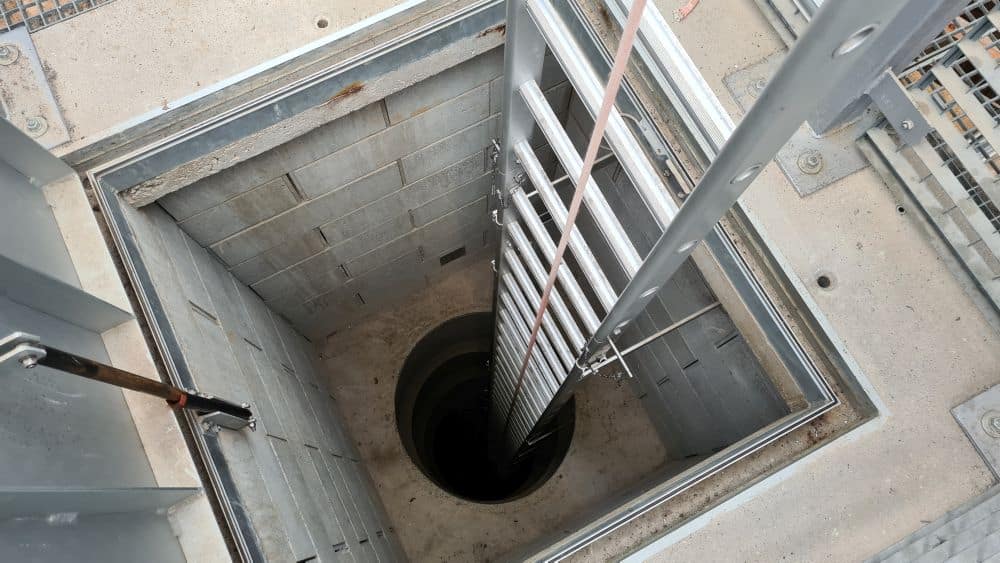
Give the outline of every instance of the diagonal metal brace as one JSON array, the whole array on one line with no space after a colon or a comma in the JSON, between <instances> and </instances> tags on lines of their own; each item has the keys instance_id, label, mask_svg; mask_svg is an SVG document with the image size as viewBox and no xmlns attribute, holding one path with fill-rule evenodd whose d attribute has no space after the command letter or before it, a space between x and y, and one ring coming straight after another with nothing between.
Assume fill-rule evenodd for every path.
<instances>
[{"instance_id":1,"label":"diagonal metal brace","mask_svg":"<svg viewBox=\"0 0 1000 563\"><path fill-rule=\"evenodd\" d=\"M248 427L252 430L256 430L256 421L247 403L238 404L196 391L183 389L129 372L77 355L44 345L37 336L22 332L15 332L0 339L0 365L10 362L16 362L25 369L31 369L39 365L81 377L162 398L173 408L192 411L200 417L207 432L216 432L222 427L237 430Z\"/></svg>"}]
</instances>

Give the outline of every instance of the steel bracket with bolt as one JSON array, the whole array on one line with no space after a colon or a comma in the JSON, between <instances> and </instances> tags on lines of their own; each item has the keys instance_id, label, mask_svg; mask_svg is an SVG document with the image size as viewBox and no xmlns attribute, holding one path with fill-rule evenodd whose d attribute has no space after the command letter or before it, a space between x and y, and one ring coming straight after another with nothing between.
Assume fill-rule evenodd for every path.
<instances>
[{"instance_id":1,"label":"steel bracket with bolt","mask_svg":"<svg viewBox=\"0 0 1000 563\"><path fill-rule=\"evenodd\" d=\"M952 414L979 453L995 475L1000 479L1000 385L996 385L952 409Z\"/></svg>"},{"instance_id":2,"label":"steel bracket with bolt","mask_svg":"<svg viewBox=\"0 0 1000 563\"><path fill-rule=\"evenodd\" d=\"M51 148L69 141L69 134L30 36L24 26L0 34L0 103L7 120L30 136L45 148Z\"/></svg>"},{"instance_id":3,"label":"steel bracket with bolt","mask_svg":"<svg viewBox=\"0 0 1000 563\"><path fill-rule=\"evenodd\" d=\"M860 124L850 125L824 135L817 135L807 123L802 124L775 156L775 160L789 181L800 195L805 196L815 192L867 166L867 161L854 144L859 127L867 128L867 123L875 124L875 117L873 113L870 120ZM753 105L784 58L784 53L777 53L756 64L732 73L725 77L724 81L737 104L745 111Z\"/></svg>"},{"instance_id":4,"label":"steel bracket with bolt","mask_svg":"<svg viewBox=\"0 0 1000 563\"><path fill-rule=\"evenodd\" d=\"M887 70L868 92L868 95L897 133L904 145L914 145L920 143L932 129L892 72Z\"/></svg>"},{"instance_id":5,"label":"steel bracket with bolt","mask_svg":"<svg viewBox=\"0 0 1000 563\"><path fill-rule=\"evenodd\" d=\"M103 364L94 360L44 345L38 336L23 332L14 332L0 339L0 366L13 365L25 369L34 369L41 366L118 387L162 398L173 408L193 411L207 431L217 432L222 428L237 430L245 428L256 430L256 420L247 403L238 404L193 390L186 390Z\"/></svg>"}]
</instances>

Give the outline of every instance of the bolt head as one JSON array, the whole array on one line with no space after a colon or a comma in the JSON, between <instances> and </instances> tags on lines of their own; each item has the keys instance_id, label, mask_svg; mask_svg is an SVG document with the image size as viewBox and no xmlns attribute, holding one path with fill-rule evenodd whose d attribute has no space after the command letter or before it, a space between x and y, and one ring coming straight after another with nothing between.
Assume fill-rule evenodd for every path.
<instances>
[{"instance_id":1,"label":"bolt head","mask_svg":"<svg viewBox=\"0 0 1000 563\"><path fill-rule=\"evenodd\" d=\"M759 78L752 81L747 87L747 93L752 97L757 97L765 88L767 84L767 80L763 78Z\"/></svg>"},{"instance_id":2,"label":"bolt head","mask_svg":"<svg viewBox=\"0 0 1000 563\"><path fill-rule=\"evenodd\" d=\"M822 154L818 151L814 150L806 150L799 154L797 161L797 166L804 174L815 175L822 171L825 164Z\"/></svg>"},{"instance_id":3,"label":"bolt head","mask_svg":"<svg viewBox=\"0 0 1000 563\"><path fill-rule=\"evenodd\" d=\"M1000 416L994 416L990 417L987 423L990 429L997 433L1000 433Z\"/></svg>"},{"instance_id":4,"label":"bolt head","mask_svg":"<svg viewBox=\"0 0 1000 563\"><path fill-rule=\"evenodd\" d=\"M35 137L41 136L43 134L47 131L47 121L42 116L35 116L27 118L26 122L26 129L29 134Z\"/></svg>"},{"instance_id":5,"label":"bolt head","mask_svg":"<svg viewBox=\"0 0 1000 563\"><path fill-rule=\"evenodd\" d=\"M902 129L907 130L912 130L914 127L914 122L911 120L906 119L908 120L903 120L900 125L901 125Z\"/></svg>"},{"instance_id":6,"label":"bolt head","mask_svg":"<svg viewBox=\"0 0 1000 563\"><path fill-rule=\"evenodd\" d=\"M38 362L37 357L33 356L27 356L20 359L20 363L24 368L29 369L35 368Z\"/></svg>"},{"instance_id":7,"label":"bolt head","mask_svg":"<svg viewBox=\"0 0 1000 563\"><path fill-rule=\"evenodd\" d=\"M984 414L981 419L981 425L986 434L996 439L1000 440L1000 411L995 410L991 410Z\"/></svg>"},{"instance_id":8,"label":"bolt head","mask_svg":"<svg viewBox=\"0 0 1000 563\"><path fill-rule=\"evenodd\" d=\"M20 52L17 46L13 44L8 43L6 44L0 44L0 65L4 65L4 66L12 64L17 61L20 55Z\"/></svg>"}]
</instances>

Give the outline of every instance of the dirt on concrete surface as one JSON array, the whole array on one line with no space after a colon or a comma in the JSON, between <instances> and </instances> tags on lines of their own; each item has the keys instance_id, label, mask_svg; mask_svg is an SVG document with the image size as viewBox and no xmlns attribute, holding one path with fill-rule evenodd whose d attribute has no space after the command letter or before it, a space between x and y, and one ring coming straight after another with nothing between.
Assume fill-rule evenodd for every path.
<instances>
[{"instance_id":1,"label":"dirt on concrete surface","mask_svg":"<svg viewBox=\"0 0 1000 563\"><path fill-rule=\"evenodd\" d=\"M769 166L740 201L824 315L834 338L855 361L859 379L878 410L877 416L865 423L838 409L740 465L728 477L693 491L703 493L701 500L678 498L575 556L580 560L606 560L635 554L635 560L845 561L865 559L984 490L995 481L950 415L950 408L999 381L1000 341L909 216L897 214L893 197L871 169L863 170L803 199L777 168ZM723 85L723 78L737 69L754 64L784 47L752 0L703 4L689 17L671 27L714 92L736 120L740 112ZM816 281L820 272L833 274L837 283L825 289ZM721 507L686 525L684 521L719 502ZM744 493L735 495L734 480L755 484ZM673 5L657 0L659 10L666 15ZM649 546L650 539L670 532L662 543ZM796 458L796 462L771 477L764 477Z\"/></svg>"},{"instance_id":2,"label":"dirt on concrete surface","mask_svg":"<svg viewBox=\"0 0 1000 563\"><path fill-rule=\"evenodd\" d=\"M565 460L548 482L526 497L505 504L477 504L449 495L426 478L409 458L398 435L394 415L395 385L400 369L412 346L441 321L470 312L491 309L493 273L488 261L477 262L412 297L405 305L375 316L358 325L330 337L321 350L330 387L342 408L348 429L355 440L407 555L414 561L488 561L547 533L562 532L564 523L660 468L667 456L640 404L626 385L600 378L591 378L577 395L575 436Z\"/></svg>"}]
</instances>

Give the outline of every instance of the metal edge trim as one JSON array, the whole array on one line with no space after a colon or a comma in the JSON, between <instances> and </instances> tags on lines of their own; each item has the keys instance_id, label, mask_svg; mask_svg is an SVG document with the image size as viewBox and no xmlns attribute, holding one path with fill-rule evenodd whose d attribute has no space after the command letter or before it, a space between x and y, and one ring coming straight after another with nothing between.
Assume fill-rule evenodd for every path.
<instances>
[{"instance_id":1,"label":"metal edge trim","mask_svg":"<svg viewBox=\"0 0 1000 563\"><path fill-rule=\"evenodd\" d=\"M168 171L174 167L169 165L151 169L146 169L155 158L169 154L185 143L198 141L197 154L185 157L178 165L189 162L231 143L320 104L313 104L297 112L290 113L273 107L299 94L308 95L311 89L322 87L325 82L341 78L349 72L381 58L397 52L403 52L405 47L432 36L444 28L462 23L468 19L493 9L502 8L502 0L482 0L461 10L393 38L391 42L379 45L266 94L253 99L105 164L100 166L100 176L119 191L123 191ZM262 120L246 130L236 131L236 138L211 140L212 146L204 146L206 141L203 135L219 132L228 127L240 129L243 120L252 119L256 115ZM113 175L127 175L117 181ZM413 57L413 51L406 56Z\"/></svg>"},{"instance_id":2,"label":"metal edge trim","mask_svg":"<svg viewBox=\"0 0 1000 563\"><path fill-rule=\"evenodd\" d=\"M238 115L306 88L326 78L334 77L364 62L355 56L345 64L336 65L308 76L281 90L258 98L204 122L199 123L159 142L151 144L84 172L95 192L101 212L105 215L113 241L131 281L169 378L173 384L188 388L193 387L193 378L158 295L154 292L151 276L143 261L133 234L123 211L119 190L105 184L102 179L109 173L169 148L183 138L196 137L202 132L231 121ZM231 472L221 451L216 437L209 438L197 430L197 422L191 413L185 412L185 419L188 424L200 457L204 462L212 490L220 502L228 531L244 561L262 561L266 559L257 538L250 515L240 501ZM502 0L483 0L471 6L429 23L392 42L364 52L366 58L375 58L403 47L407 44L440 28L485 10L502 5Z\"/></svg>"},{"instance_id":3,"label":"metal edge trim","mask_svg":"<svg viewBox=\"0 0 1000 563\"><path fill-rule=\"evenodd\" d=\"M160 355L172 384L185 388L194 388L194 383L183 353L170 325L158 295L149 289L153 287L152 279L141 258L137 243L121 208L121 202L116 193L104 189L97 174L88 171L87 176L94 189L101 212L105 215L113 240L128 274ZM197 421L191 411L184 411L184 416L210 479L213 492L219 499L231 537L244 561L264 561L265 557L256 537L249 515L243 507L243 503L234 502L236 491L232 476L217 443L210 444L205 434L198 431Z\"/></svg>"}]
</instances>

